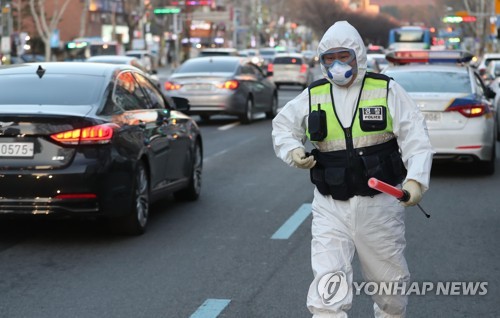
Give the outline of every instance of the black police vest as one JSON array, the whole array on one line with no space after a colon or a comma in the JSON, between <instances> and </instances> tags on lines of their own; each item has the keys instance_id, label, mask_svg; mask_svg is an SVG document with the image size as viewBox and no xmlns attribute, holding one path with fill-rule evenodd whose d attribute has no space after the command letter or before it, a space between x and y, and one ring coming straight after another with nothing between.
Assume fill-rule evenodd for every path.
<instances>
[{"instance_id":1,"label":"black police vest","mask_svg":"<svg viewBox=\"0 0 500 318\"><path fill-rule=\"evenodd\" d=\"M315 184L319 192L324 195L331 195L333 199L340 200L347 200L357 195L362 196L373 196L379 194L380 192L369 187L368 180L373 177L385 182L394 186L401 183L406 176L406 170L403 163L397 142L395 138L381 144L373 145L362 147L354 148L352 133L352 127L343 128L346 145L345 150L322 152L316 149L311 152L317 162L315 166L310 171L310 178L312 183ZM370 76L389 81L389 77L379 74L367 73L366 76ZM315 85L323 85L324 81L319 81L311 84L311 87Z\"/></svg>"}]
</instances>

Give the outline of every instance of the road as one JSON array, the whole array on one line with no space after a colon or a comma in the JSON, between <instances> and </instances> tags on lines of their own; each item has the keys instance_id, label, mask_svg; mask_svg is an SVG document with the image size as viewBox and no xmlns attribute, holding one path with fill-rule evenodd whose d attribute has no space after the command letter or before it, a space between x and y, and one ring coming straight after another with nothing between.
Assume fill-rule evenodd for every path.
<instances>
[{"instance_id":1,"label":"road","mask_svg":"<svg viewBox=\"0 0 500 318\"><path fill-rule=\"evenodd\" d=\"M209 123L200 123L204 139L204 169L202 194L199 201L191 203L178 203L169 197L154 206L147 234L139 237L123 237L110 234L102 224L88 221L60 220L3 221L0 225L0 318L65 318L69 317L146 318L223 317L227 318L310 317L305 305L307 292L312 276L310 265L311 215L303 213L312 201L313 191L307 171L288 167L273 155L271 136L271 122L261 117L250 125L241 125L230 117L217 117ZM423 296L411 296L408 308L408 317L498 317L500 310L500 256L497 245L499 238L500 212L498 196L499 172L492 176L477 176L465 166L434 166L430 189L421 204L432 216L429 220L416 208L407 208L407 257L413 280L419 282L488 282L487 294L482 296L443 296L430 292ZM350 317L372 317L372 301L367 295L354 296ZM280 90L279 99L281 106L300 92L298 88L286 87ZM356 260L354 266L355 281L363 282Z\"/></svg>"}]
</instances>

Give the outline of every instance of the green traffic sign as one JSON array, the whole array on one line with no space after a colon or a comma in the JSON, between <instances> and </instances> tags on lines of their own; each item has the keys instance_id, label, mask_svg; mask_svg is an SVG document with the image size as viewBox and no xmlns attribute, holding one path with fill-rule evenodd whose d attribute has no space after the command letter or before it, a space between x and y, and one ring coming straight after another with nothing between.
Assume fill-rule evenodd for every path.
<instances>
[{"instance_id":1,"label":"green traffic sign","mask_svg":"<svg viewBox=\"0 0 500 318\"><path fill-rule=\"evenodd\" d=\"M154 9L154 14L176 14L180 13L181 9L177 7L166 7L162 8L158 8Z\"/></svg>"}]
</instances>

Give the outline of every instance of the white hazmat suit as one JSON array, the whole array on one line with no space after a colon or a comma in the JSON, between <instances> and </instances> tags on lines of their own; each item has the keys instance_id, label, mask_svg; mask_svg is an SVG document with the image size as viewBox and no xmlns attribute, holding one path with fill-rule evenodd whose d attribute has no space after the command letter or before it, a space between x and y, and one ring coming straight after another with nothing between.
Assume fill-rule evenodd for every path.
<instances>
[{"instance_id":1,"label":"white hazmat suit","mask_svg":"<svg viewBox=\"0 0 500 318\"><path fill-rule=\"evenodd\" d=\"M307 299L308 308L315 318L324 317L347 317L346 311L351 307L353 292L353 273L351 265L355 252L357 252L365 282L408 282L410 277L404 254L406 243L405 239L404 208L397 199L383 193L372 196L355 196L345 201L335 200L329 195L323 195L315 188L312 209L313 220L312 225L311 260L314 279L311 283ZM402 159L407 169L406 181L411 179L417 182L424 192L428 189L433 152L428 136L424 119L415 104L401 86L391 80L389 84L387 103L393 122L393 131L402 154ZM345 21L339 21L328 29L319 44L318 56L333 48L353 49L356 55L357 76L349 87L339 87L331 81L335 108L339 120L343 127L351 126L367 65L365 46L357 30ZM309 93L307 89L286 104L273 121L273 129L272 134L274 149L278 157L291 166L298 166L292 157L293 149L304 148L309 112ZM375 317L405 317L407 298L403 295L373 295ZM341 273L334 279L346 279L348 289L344 297L332 295L332 290L322 290L317 284L324 284L326 274ZM328 78L326 68L321 65L324 77Z\"/></svg>"}]
</instances>

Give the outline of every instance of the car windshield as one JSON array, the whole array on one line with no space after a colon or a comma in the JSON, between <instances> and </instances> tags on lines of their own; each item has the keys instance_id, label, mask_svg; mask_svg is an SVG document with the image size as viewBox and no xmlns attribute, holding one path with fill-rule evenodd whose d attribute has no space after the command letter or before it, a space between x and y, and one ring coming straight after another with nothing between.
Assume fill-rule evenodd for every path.
<instances>
[{"instance_id":1,"label":"car windshield","mask_svg":"<svg viewBox=\"0 0 500 318\"><path fill-rule=\"evenodd\" d=\"M273 49L262 49L258 52L262 55L270 56L274 56L276 53L277 52Z\"/></svg>"},{"instance_id":2,"label":"car windshield","mask_svg":"<svg viewBox=\"0 0 500 318\"><path fill-rule=\"evenodd\" d=\"M174 73L190 73L207 72L211 73L220 72L228 72L232 73L235 72L239 64L237 61L231 60L233 61L210 59L202 59L198 60L196 59L192 59L187 61L178 68Z\"/></svg>"},{"instance_id":3,"label":"car windshield","mask_svg":"<svg viewBox=\"0 0 500 318\"><path fill-rule=\"evenodd\" d=\"M87 105L96 103L99 99L99 95L102 94L103 77L92 76L88 76L80 74L46 74L41 79L34 74L18 74L14 75L2 75L0 78L0 86L2 90L0 101L0 105L26 105L30 104L49 105Z\"/></svg>"},{"instance_id":4,"label":"car windshield","mask_svg":"<svg viewBox=\"0 0 500 318\"><path fill-rule=\"evenodd\" d=\"M425 92L448 93L471 93L471 85L469 79L469 75L465 72L435 72L431 71L407 72L391 72L389 71L385 74L391 77L404 88L408 92Z\"/></svg>"}]
</instances>

